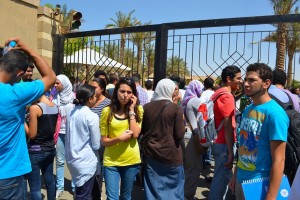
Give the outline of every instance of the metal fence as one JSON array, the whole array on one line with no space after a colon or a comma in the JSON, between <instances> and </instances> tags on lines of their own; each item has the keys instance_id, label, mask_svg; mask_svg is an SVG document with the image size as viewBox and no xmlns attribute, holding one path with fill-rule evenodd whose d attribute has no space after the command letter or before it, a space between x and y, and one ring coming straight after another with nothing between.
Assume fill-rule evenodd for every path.
<instances>
[{"instance_id":1,"label":"metal fence","mask_svg":"<svg viewBox=\"0 0 300 200\"><path fill-rule=\"evenodd\" d=\"M276 32L276 25L279 23L293 23L300 22L300 15L296 14L286 15L251 17L193 21L142 26L71 33L56 36L57 45L57 50L53 62L57 66L56 73L65 73L76 78L83 80L88 81L93 77L93 73L99 69L106 71L107 74L116 73L120 76L130 76L135 73L141 74L143 80L154 79L154 86L161 79L171 75L178 75L188 83L192 79L204 80L207 76L214 78L219 77L222 69L228 65L235 65L241 68L243 75L247 66L252 63L259 62L265 63L274 69L276 60L276 43L267 38ZM300 79L299 60L299 56L297 51L292 59L293 66L292 75L294 80ZM295 37L299 38L300 30L289 30ZM286 56L285 68L287 72L288 56Z\"/></svg>"}]
</instances>

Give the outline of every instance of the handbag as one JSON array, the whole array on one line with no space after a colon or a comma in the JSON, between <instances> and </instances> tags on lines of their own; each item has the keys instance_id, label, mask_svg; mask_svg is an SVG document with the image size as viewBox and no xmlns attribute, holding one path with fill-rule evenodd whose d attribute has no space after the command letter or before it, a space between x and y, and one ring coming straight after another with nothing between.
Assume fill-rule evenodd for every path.
<instances>
[{"instance_id":1,"label":"handbag","mask_svg":"<svg viewBox=\"0 0 300 200\"><path fill-rule=\"evenodd\" d=\"M54 136L54 144L56 144L57 143L60 130L62 119L61 115L59 112L58 115L56 125Z\"/></svg>"}]
</instances>

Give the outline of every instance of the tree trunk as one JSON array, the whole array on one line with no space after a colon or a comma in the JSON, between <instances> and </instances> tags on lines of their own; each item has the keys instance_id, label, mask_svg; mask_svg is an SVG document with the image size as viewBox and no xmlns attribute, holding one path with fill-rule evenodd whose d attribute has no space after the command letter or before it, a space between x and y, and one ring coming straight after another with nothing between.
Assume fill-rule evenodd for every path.
<instances>
[{"instance_id":1,"label":"tree trunk","mask_svg":"<svg viewBox=\"0 0 300 200\"><path fill-rule=\"evenodd\" d=\"M125 44L126 40L125 42L126 38L126 34L124 33L122 33L121 36L121 42L120 57L120 63L124 64L124 58Z\"/></svg>"},{"instance_id":2,"label":"tree trunk","mask_svg":"<svg viewBox=\"0 0 300 200\"><path fill-rule=\"evenodd\" d=\"M285 59L286 49L286 42L287 28L287 24L285 23L280 23L278 24L277 35L277 41L276 46L277 50L276 55L276 68L284 70Z\"/></svg>"},{"instance_id":3,"label":"tree trunk","mask_svg":"<svg viewBox=\"0 0 300 200\"><path fill-rule=\"evenodd\" d=\"M293 63L294 51L288 51L288 66L287 81L287 88L289 89L291 87L292 81Z\"/></svg>"},{"instance_id":4,"label":"tree trunk","mask_svg":"<svg viewBox=\"0 0 300 200\"><path fill-rule=\"evenodd\" d=\"M149 50L147 54L146 53L147 61L147 65L149 73L150 74L154 73L154 66L152 61L154 57L154 55L152 55L152 50Z\"/></svg>"},{"instance_id":5,"label":"tree trunk","mask_svg":"<svg viewBox=\"0 0 300 200\"><path fill-rule=\"evenodd\" d=\"M137 59L138 57L137 62L137 71L140 71L140 65L142 58L142 45L138 43L137 48Z\"/></svg>"}]
</instances>

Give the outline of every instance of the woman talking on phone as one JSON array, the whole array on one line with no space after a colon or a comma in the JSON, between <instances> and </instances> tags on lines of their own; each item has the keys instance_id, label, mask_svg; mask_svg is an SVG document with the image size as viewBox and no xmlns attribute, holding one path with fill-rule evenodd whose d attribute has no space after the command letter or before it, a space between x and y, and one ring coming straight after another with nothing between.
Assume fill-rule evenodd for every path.
<instances>
[{"instance_id":1,"label":"woman talking on phone","mask_svg":"<svg viewBox=\"0 0 300 200\"><path fill-rule=\"evenodd\" d=\"M141 161L139 148L137 139L141 131L141 125L143 113L143 108L139 105L139 101L137 97L137 92L135 84L133 80L125 78L121 78L116 85L111 100L111 105L103 109L100 120L101 138L102 145L105 146L104 158L103 162L104 170L104 175L106 186L107 200L115 200L119 199L119 192L120 191L120 200L131 200L131 193L135 177L139 170ZM121 179L121 187L119 191L120 179Z\"/></svg>"}]
</instances>

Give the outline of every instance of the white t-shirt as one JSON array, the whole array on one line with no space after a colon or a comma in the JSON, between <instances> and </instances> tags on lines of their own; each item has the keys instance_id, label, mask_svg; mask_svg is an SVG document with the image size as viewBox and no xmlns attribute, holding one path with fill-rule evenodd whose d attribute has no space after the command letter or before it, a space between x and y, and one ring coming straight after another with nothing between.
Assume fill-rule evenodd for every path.
<instances>
[{"instance_id":1,"label":"white t-shirt","mask_svg":"<svg viewBox=\"0 0 300 200\"><path fill-rule=\"evenodd\" d=\"M154 91L150 90L146 90L148 97L148 102L150 102L154 93Z\"/></svg>"},{"instance_id":2,"label":"white t-shirt","mask_svg":"<svg viewBox=\"0 0 300 200\"><path fill-rule=\"evenodd\" d=\"M186 90L182 89L179 89L179 91L181 94L182 100L185 94Z\"/></svg>"},{"instance_id":3,"label":"white t-shirt","mask_svg":"<svg viewBox=\"0 0 300 200\"><path fill-rule=\"evenodd\" d=\"M201 102L208 102L211 97L214 93L214 91L209 89L205 90L201 95L200 98Z\"/></svg>"}]
</instances>

